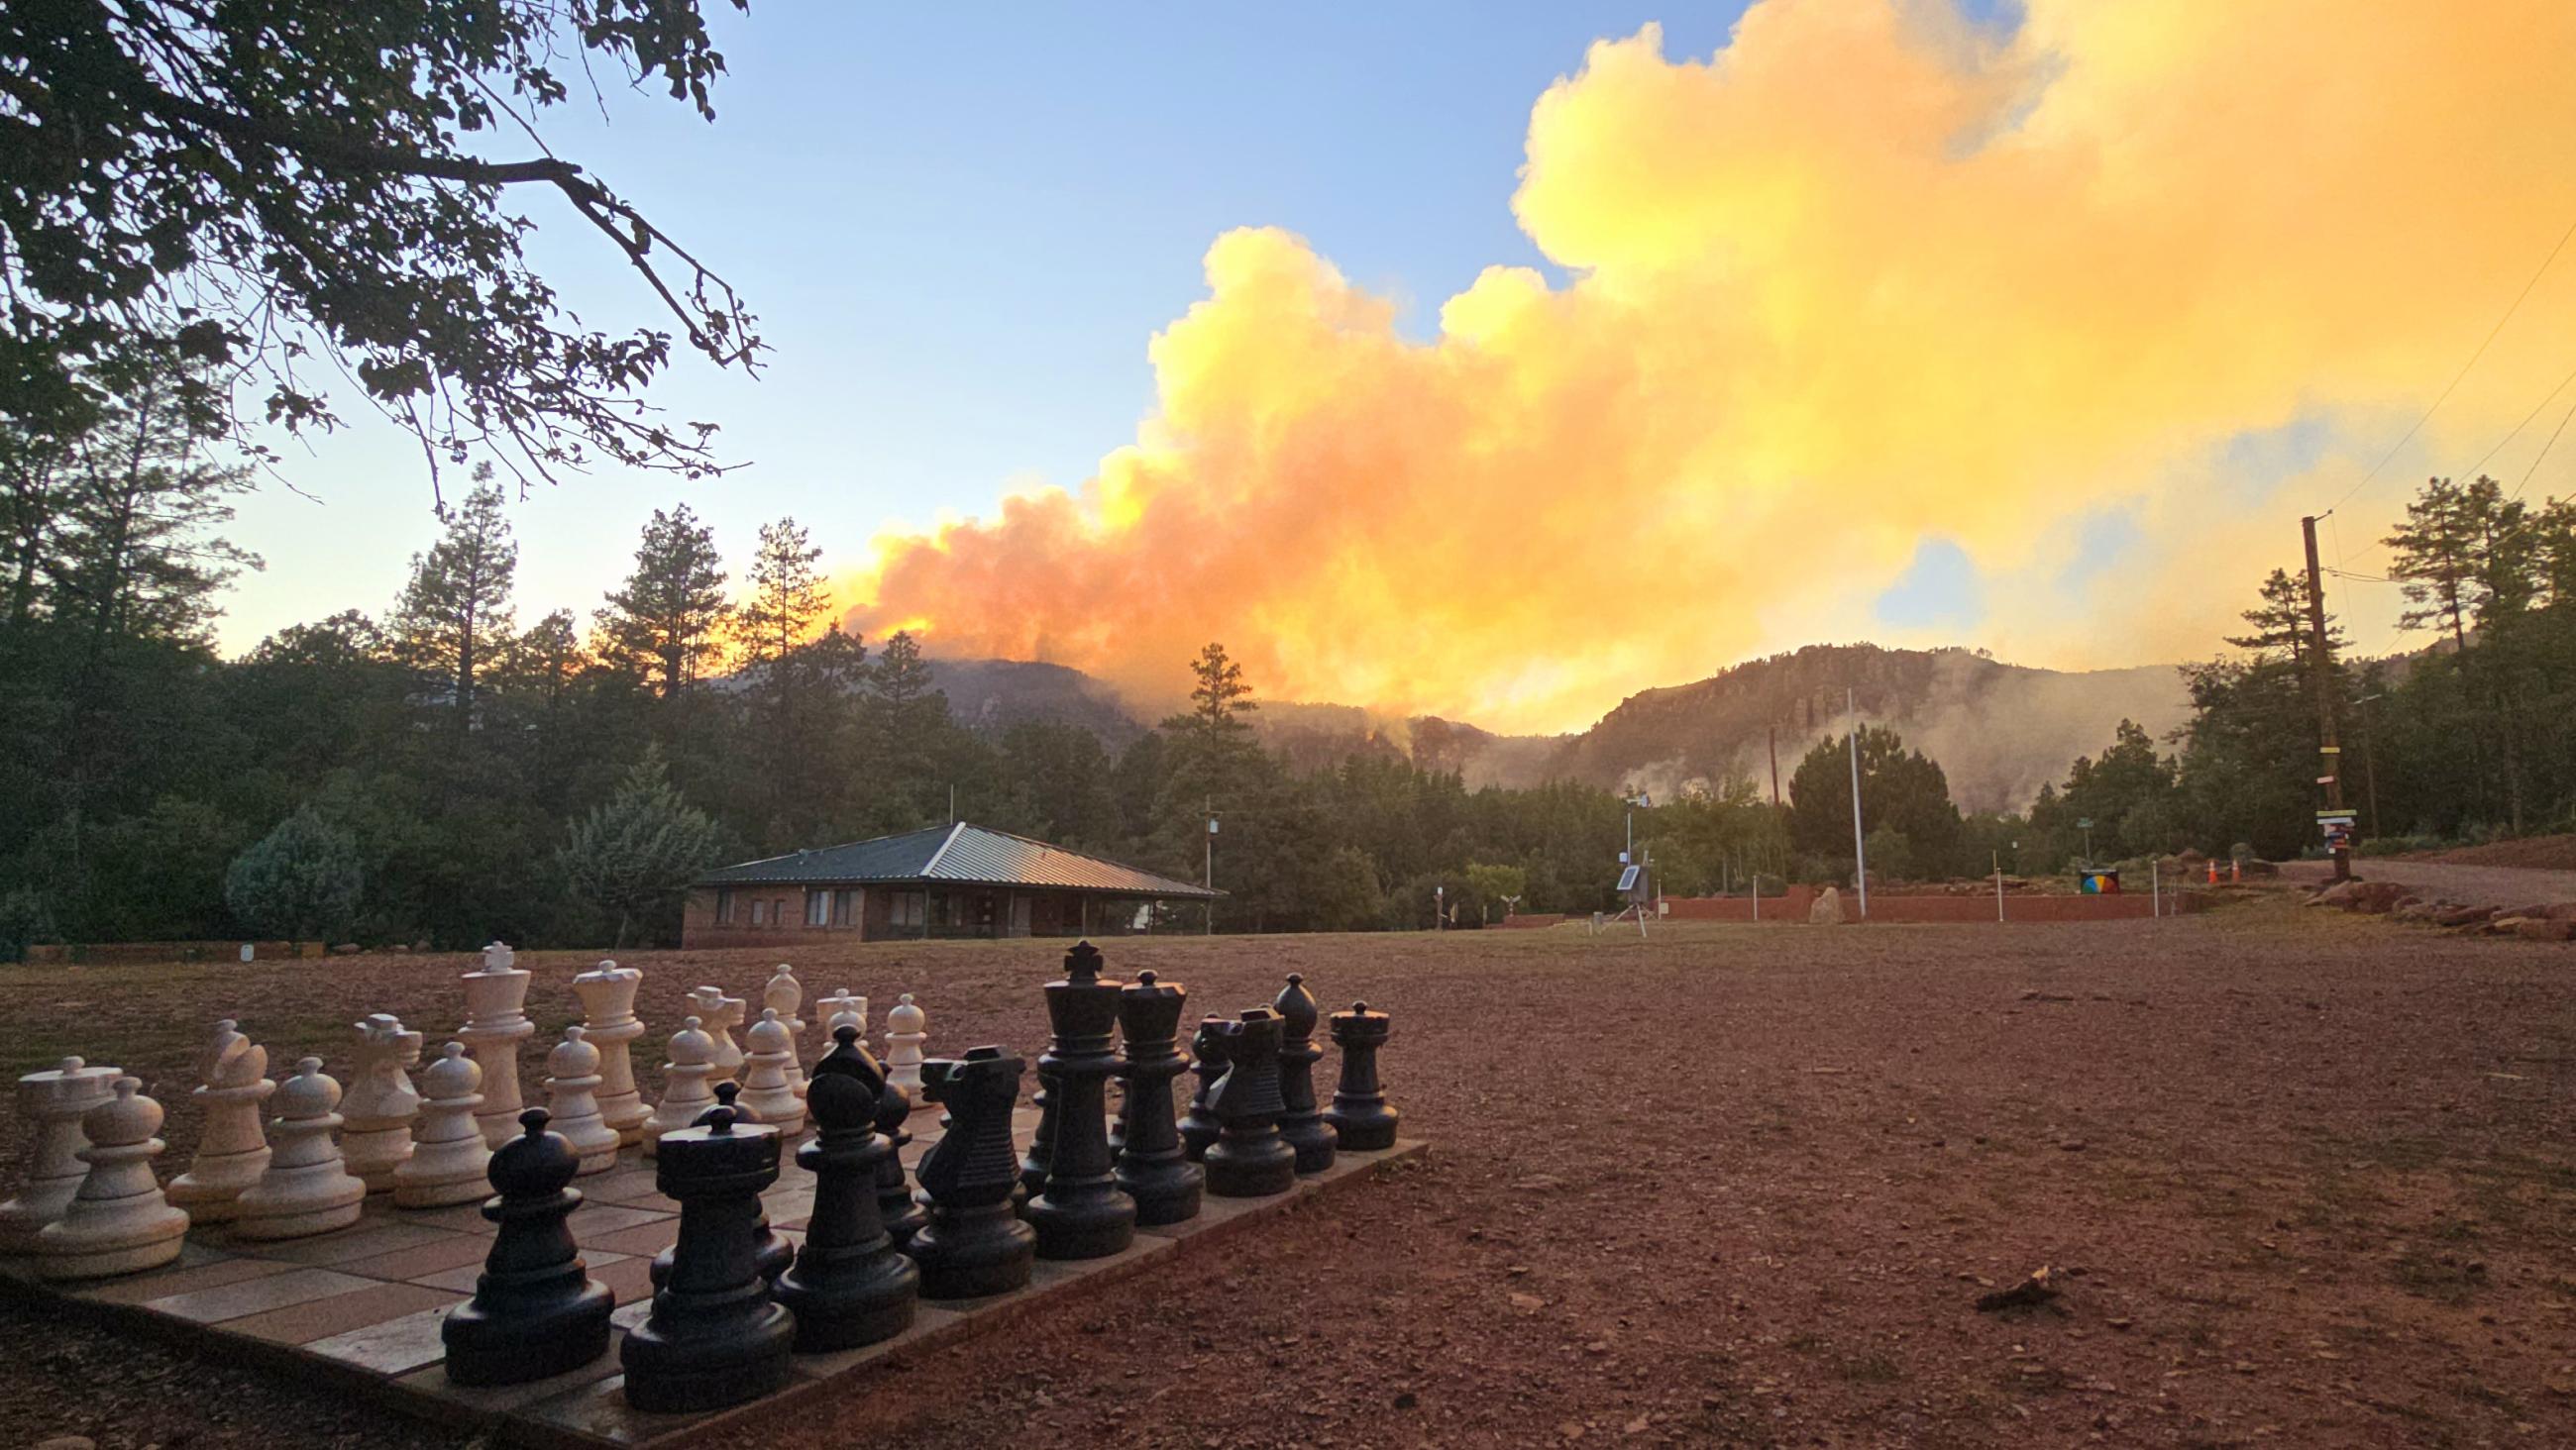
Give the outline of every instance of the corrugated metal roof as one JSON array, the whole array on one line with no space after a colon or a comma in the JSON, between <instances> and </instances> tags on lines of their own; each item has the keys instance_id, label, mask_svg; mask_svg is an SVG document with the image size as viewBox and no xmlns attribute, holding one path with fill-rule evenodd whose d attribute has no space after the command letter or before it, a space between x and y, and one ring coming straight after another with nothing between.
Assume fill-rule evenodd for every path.
<instances>
[{"instance_id":1,"label":"corrugated metal roof","mask_svg":"<svg viewBox=\"0 0 2576 1450\"><path fill-rule=\"evenodd\" d=\"M1046 887L1128 895L1204 899L1226 893L1167 878L1097 856L964 822L727 866L699 878L698 885L799 884L856 884L890 882L939 882Z\"/></svg>"}]
</instances>

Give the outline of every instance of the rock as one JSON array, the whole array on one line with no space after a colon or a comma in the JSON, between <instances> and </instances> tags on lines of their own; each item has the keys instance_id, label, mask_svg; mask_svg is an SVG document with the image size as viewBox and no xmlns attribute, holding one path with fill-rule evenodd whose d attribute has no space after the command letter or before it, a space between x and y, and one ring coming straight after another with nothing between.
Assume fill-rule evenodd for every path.
<instances>
[{"instance_id":1,"label":"rock","mask_svg":"<svg viewBox=\"0 0 2576 1450\"><path fill-rule=\"evenodd\" d=\"M2576 917L2557 919L2527 917L2516 920L2513 927L2514 934L2526 940L2554 942L2576 941Z\"/></svg>"},{"instance_id":2,"label":"rock","mask_svg":"<svg viewBox=\"0 0 2576 1450\"><path fill-rule=\"evenodd\" d=\"M2438 925L2444 927L2459 927L2482 923L2490 919L2493 914L2493 908L2473 905L2456 905L2436 908L2431 919Z\"/></svg>"},{"instance_id":3,"label":"rock","mask_svg":"<svg viewBox=\"0 0 2576 1450\"><path fill-rule=\"evenodd\" d=\"M2418 900L2405 903L2392 910L2391 915L2393 920L2417 924L2431 922L2439 908L2438 904Z\"/></svg>"},{"instance_id":4,"label":"rock","mask_svg":"<svg viewBox=\"0 0 2576 1450\"><path fill-rule=\"evenodd\" d=\"M1979 1312L1994 1312L2009 1308L2038 1306L2056 1298L2061 1292L2051 1284L2051 1270L2044 1264L2017 1285L1980 1296L1975 1306Z\"/></svg>"},{"instance_id":5,"label":"rock","mask_svg":"<svg viewBox=\"0 0 2576 1450\"><path fill-rule=\"evenodd\" d=\"M1810 924L1838 925L1845 922L1845 915L1838 888L1828 886L1816 899L1810 909Z\"/></svg>"},{"instance_id":6,"label":"rock","mask_svg":"<svg viewBox=\"0 0 2576 1450\"><path fill-rule=\"evenodd\" d=\"M2544 914L2549 920L2576 920L2576 901L2552 904Z\"/></svg>"}]
</instances>

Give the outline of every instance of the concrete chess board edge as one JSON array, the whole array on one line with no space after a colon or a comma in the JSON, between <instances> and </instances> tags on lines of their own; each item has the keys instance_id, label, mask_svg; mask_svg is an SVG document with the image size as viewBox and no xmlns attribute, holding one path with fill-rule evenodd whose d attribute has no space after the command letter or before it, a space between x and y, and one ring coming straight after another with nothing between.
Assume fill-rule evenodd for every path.
<instances>
[{"instance_id":1,"label":"concrete chess board edge","mask_svg":"<svg viewBox=\"0 0 2576 1450\"><path fill-rule=\"evenodd\" d=\"M1223 1201L1226 1209L1203 1221L1140 1231L1137 1246L1113 1258L1045 1264L1030 1287L977 1301L925 1301L915 1327L892 1339L799 1363L786 1388L755 1400L698 1414L651 1414L626 1408L617 1393L622 1377L615 1352L549 1381L490 1391L464 1390L449 1384L436 1363L387 1374L298 1345L260 1339L136 1304L90 1297L92 1285L48 1283L32 1277L27 1260L0 1260L0 1292L45 1305L54 1312L116 1332L144 1335L189 1352L214 1353L279 1374L325 1381L382 1408L450 1428L489 1434L501 1443L539 1447L616 1447L620 1450L664 1450L730 1424L768 1414L848 1385L852 1379L1011 1327L1083 1294L1202 1255L1242 1233L1427 1154L1427 1141L1399 1138L1388 1150L1345 1151L1333 1171L1298 1180L1292 1191L1267 1198ZM651 1303L648 1298L623 1307L616 1317L628 1320Z\"/></svg>"}]
</instances>

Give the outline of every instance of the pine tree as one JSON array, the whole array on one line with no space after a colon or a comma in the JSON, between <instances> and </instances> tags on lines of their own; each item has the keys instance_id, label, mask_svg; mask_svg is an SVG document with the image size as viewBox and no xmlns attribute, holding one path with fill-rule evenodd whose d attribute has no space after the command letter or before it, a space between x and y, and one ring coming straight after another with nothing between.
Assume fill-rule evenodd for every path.
<instances>
[{"instance_id":1,"label":"pine tree","mask_svg":"<svg viewBox=\"0 0 2576 1450\"><path fill-rule=\"evenodd\" d=\"M635 915L671 903L699 873L714 865L723 852L720 830L704 812L688 804L671 782L659 748L651 748L613 795L574 826L556 858L574 892L617 919L615 943L621 947Z\"/></svg>"},{"instance_id":2,"label":"pine tree","mask_svg":"<svg viewBox=\"0 0 2576 1450\"><path fill-rule=\"evenodd\" d=\"M761 803L757 842L764 851L811 843L811 833L824 828L847 793L841 763L851 690L862 678L866 651L858 638L835 629L830 621L831 595L816 566L822 552L791 517L763 527L750 578L754 590L731 621L756 751L753 797Z\"/></svg>"},{"instance_id":3,"label":"pine tree","mask_svg":"<svg viewBox=\"0 0 2576 1450\"><path fill-rule=\"evenodd\" d=\"M426 551L413 555L410 579L386 622L395 657L449 693L455 720L462 729L475 725L478 681L513 641L516 626L510 602L518 554L504 511L504 496L485 468L480 482L447 519L444 535Z\"/></svg>"},{"instance_id":4,"label":"pine tree","mask_svg":"<svg viewBox=\"0 0 2576 1450\"><path fill-rule=\"evenodd\" d=\"M2466 624L2474 604L2473 524L2462 491L2446 479L2434 477L2407 507L2407 519L2383 541L2396 555L2390 574L2404 583L2403 594L2411 606L2400 615L2401 628L2412 629L2446 625L2456 649L2466 651Z\"/></svg>"},{"instance_id":5,"label":"pine tree","mask_svg":"<svg viewBox=\"0 0 2576 1450\"><path fill-rule=\"evenodd\" d=\"M354 919L364 884L356 840L346 831L330 825L309 805L304 805L233 861L225 881L225 901L235 917L254 932L274 933L292 942L328 940L345 932Z\"/></svg>"},{"instance_id":6,"label":"pine tree","mask_svg":"<svg viewBox=\"0 0 2576 1450\"><path fill-rule=\"evenodd\" d=\"M657 509L643 532L630 576L597 613L593 649L609 667L650 683L664 699L676 698L722 658L722 631L732 611L721 589L726 579L710 527L700 523L684 503L667 512Z\"/></svg>"},{"instance_id":7,"label":"pine tree","mask_svg":"<svg viewBox=\"0 0 2576 1450\"><path fill-rule=\"evenodd\" d=\"M2276 567L2257 589L2261 603L2240 615L2254 629L2247 635L2226 637L2226 643L2253 653L2259 663L2275 663L2285 660L2293 666L2305 667L2309 642L2308 596L2305 582ZM2340 625L2330 613L2327 623L2330 656L2341 652L2345 642Z\"/></svg>"},{"instance_id":8,"label":"pine tree","mask_svg":"<svg viewBox=\"0 0 2576 1450\"><path fill-rule=\"evenodd\" d=\"M790 517L762 527L750 577L754 593L738 610L730 624L742 665L755 668L786 657L824 621L830 609L830 593L816 566L823 550L810 544L808 533Z\"/></svg>"},{"instance_id":9,"label":"pine tree","mask_svg":"<svg viewBox=\"0 0 2576 1450\"><path fill-rule=\"evenodd\" d=\"M1210 642L1190 664L1194 682L1190 695L1191 707L1186 715L1169 722L1212 743L1249 734L1250 724L1241 717L1259 709L1251 699L1252 687L1245 683L1240 665L1231 659L1222 643Z\"/></svg>"}]
</instances>

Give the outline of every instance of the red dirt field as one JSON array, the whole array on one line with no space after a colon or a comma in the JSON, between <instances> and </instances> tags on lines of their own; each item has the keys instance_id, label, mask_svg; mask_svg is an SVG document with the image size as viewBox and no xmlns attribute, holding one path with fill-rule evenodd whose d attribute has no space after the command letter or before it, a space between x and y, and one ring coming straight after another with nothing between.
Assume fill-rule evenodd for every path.
<instances>
[{"instance_id":1,"label":"red dirt field","mask_svg":"<svg viewBox=\"0 0 2576 1450\"><path fill-rule=\"evenodd\" d=\"M1328 1005L1362 996L1396 1014L1385 1078L1429 1160L1192 1261L1113 1285L1096 1300L882 1373L836 1405L753 1423L717 1444L986 1446L1003 1440L1144 1446L1634 1444L2542 1445L2576 1443L2576 1004L2569 947L2448 935L2293 905L2286 893L2194 918L2084 925L1663 928L1653 941L1573 930L1106 942L1120 976L1146 966L1192 987L1193 1013L1249 1006L1301 970ZM0 968L10 1072L77 1050L144 1075L171 1107L169 1175L193 1145L192 1060L210 1018L237 1015L283 1070L299 1052L338 1046L363 1011L392 1010L433 1034L455 1026L462 957L370 956L250 967ZM462 1436L355 1406L312 1388L54 1323L0 1300L0 1413L20 1438L79 1432L106 1446L446 1445ZM937 1052L998 1040L1034 1053L1045 1030L1037 991L1062 943L848 945L795 961L812 998L844 984L873 998L873 1028L898 990L921 995ZM755 990L776 952L634 953L657 1042L696 981ZM574 1014L567 980L590 956L525 953L542 1042ZM1974 1301L2046 1264L2065 1293L2051 1306L1980 1313Z\"/></svg>"}]
</instances>

